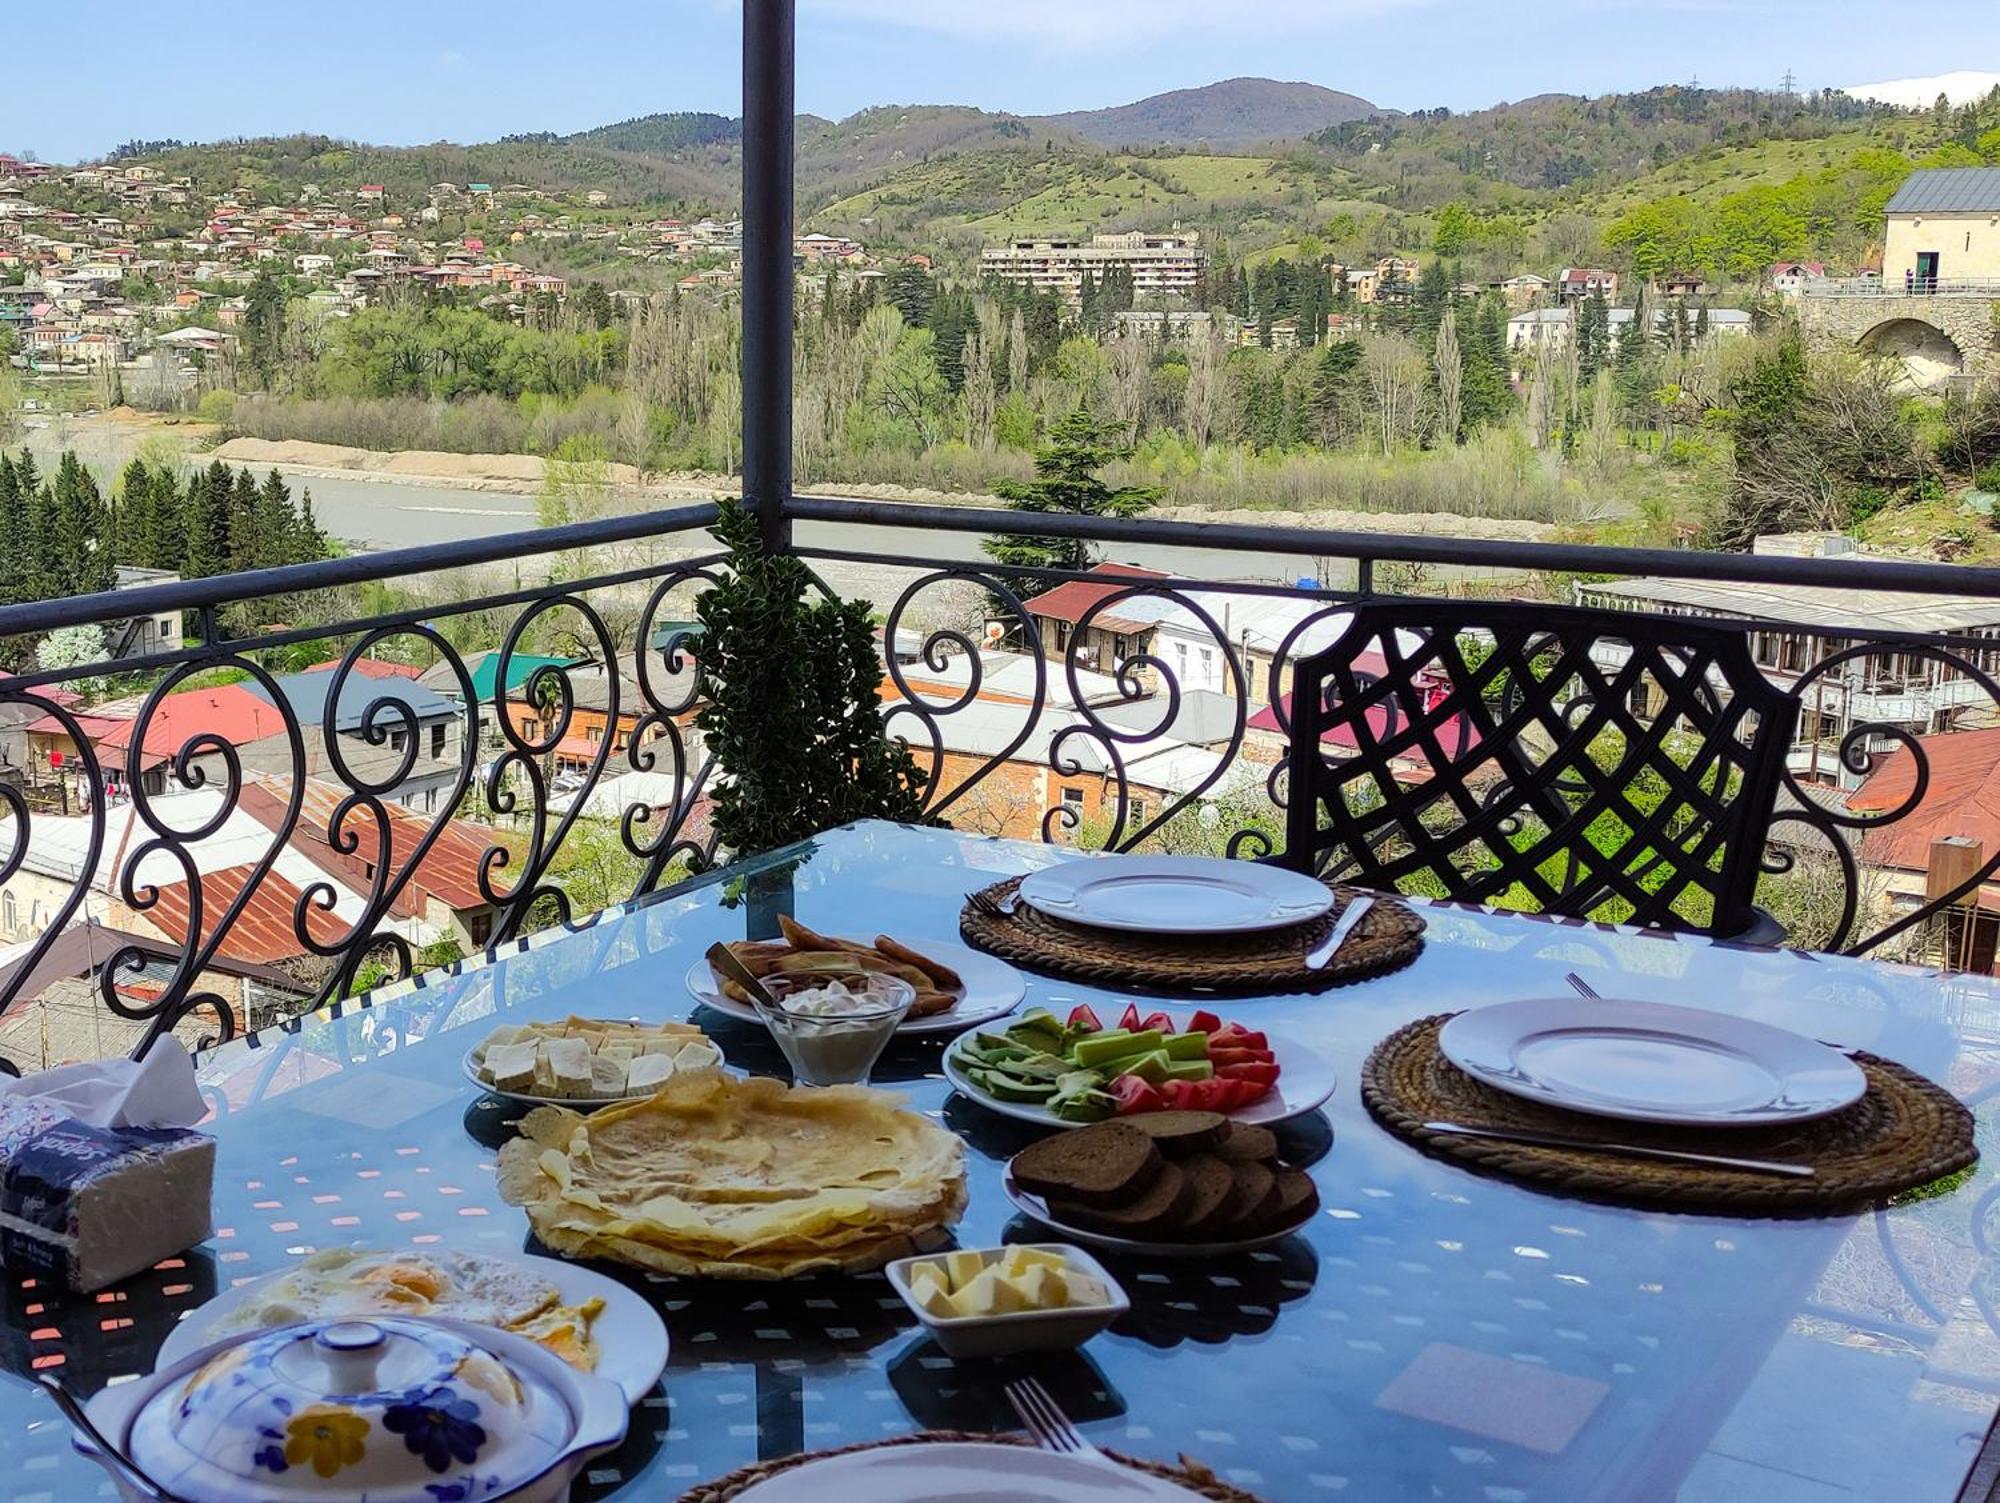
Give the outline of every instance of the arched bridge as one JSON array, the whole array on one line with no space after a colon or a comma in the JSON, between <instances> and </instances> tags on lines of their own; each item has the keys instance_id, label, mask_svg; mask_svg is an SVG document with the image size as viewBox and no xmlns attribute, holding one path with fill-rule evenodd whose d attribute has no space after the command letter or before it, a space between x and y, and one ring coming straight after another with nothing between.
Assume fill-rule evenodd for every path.
<instances>
[{"instance_id":1,"label":"arched bridge","mask_svg":"<svg viewBox=\"0 0 2000 1503\"><path fill-rule=\"evenodd\" d=\"M1815 348L1852 350L1902 361L1908 384L1923 389L1936 389L1957 375L2000 375L2000 297L1941 295L1806 296L1798 302L1801 324L1809 343Z\"/></svg>"}]
</instances>

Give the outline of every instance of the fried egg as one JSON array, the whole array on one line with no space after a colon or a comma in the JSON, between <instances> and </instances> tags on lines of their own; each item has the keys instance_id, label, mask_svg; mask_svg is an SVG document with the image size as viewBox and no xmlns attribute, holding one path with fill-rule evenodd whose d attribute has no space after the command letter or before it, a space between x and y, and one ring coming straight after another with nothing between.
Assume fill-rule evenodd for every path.
<instances>
[{"instance_id":1,"label":"fried egg","mask_svg":"<svg viewBox=\"0 0 2000 1503\"><path fill-rule=\"evenodd\" d=\"M229 1330L261 1329L305 1320L383 1315L436 1316L513 1329L556 1305L560 1293L552 1282L520 1266L475 1254L398 1252L358 1249L334 1249L314 1255L242 1307L228 1325Z\"/></svg>"}]
</instances>

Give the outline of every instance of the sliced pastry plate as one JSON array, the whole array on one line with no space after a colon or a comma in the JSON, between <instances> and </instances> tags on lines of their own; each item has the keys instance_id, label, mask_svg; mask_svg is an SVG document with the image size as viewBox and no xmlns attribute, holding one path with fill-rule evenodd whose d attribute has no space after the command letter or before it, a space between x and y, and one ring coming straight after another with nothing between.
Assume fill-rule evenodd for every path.
<instances>
[{"instance_id":1,"label":"sliced pastry plate","mask_svg":"<svg viewBox=\"0 0 2000 1503\"><path fill-rule=\"evenodd\" d=\"M556 1287L560 1304L575 1305L597 1297L605 1302L591 1329L600 1351L596 1374L618 1385L630 1404L637 1404L659 1381L667 1364L670 1338L656 1309L624 1284L576 1263L524 1254L483 1253L479 1256L518 1267ZM227 1290L185 1316L170 1332L155 1360L155 1370L163 1370L218 1340L240 1308L263 1297L269 1287L297 1271L287 1266Z\"/></svg>"},{"instance_id":2,"label":"sliced pastry plate","mask_svg":"<svg viewBox=\"0 0 2000 1503\"><path fill-rule=\"evenodd\" d=\"M817 1459L786 1469L735 1495L736 1503L827 1503L831 1500L866 1499L868 1503L987 1503L1000 1498L1037 1500L1041 1503L1200 1503L1202 1495L1133 1468L1026 1447L985 1442L950 1442L882 1447Z\"/></svg>"},{"instance_id":3,"label":"sliced pastry plate","mask_svg":"<svg viewBox=\"0 0 2000 1503\"><path fill-rule=\"evenodd\" d=\"M1332 1097L1337 1085L1337 1074L1331 1060L1294 1038L1267 1028L1260 1029L1277 1060L1280 1075L1274 1087L1260 1101L1222 1114L1245 1125L1279 1123L1314 1111ZM958 1093L996 1113L1048 1127L1073 1128L1090 1124L1064 1120L1039 1103L1006 1100L990 1094L967 1077L955 1046L947 1049L942 1060L945 1077ZM1185 1031L1186 1018L1175 1015L1176 1031Z\"/></svg>"},{"instance_id":4,"label":"sliced pastry plate","mask_svg":"<svg viewBox=\"0 0 2000 1503\"><path fill-rule=\"evenodd\" d=\"M480 1047L476 1045L463 1056L461 1063L462 1072L480 1091L501 1099L523 1104L556 1106L587 1112L610 1106L649 1099L655 1092L651 1090L613 1097L552 1097L506 1090L479 1078L477 1053ZM718 1068L728 1069L728 1064L720 1043L710 1037L705 1041L718 1054Z\"/></svg>"},{"instance_id":5,"label":"sliced pastry plate","mask_svg":"<svg viewBox=\"0 0 2000 1503\"><path fill-rule=\"evenodd\" d=\"M1020 972L1005 962L955 941L914 937L903 941L912 949L954 970L964 982L965 992L952 1007L925 1017L906 1019L896 1031L905 1035L954 1034L1011 1013L1026 996L1026 984ZM700 1003L730 1017L762 1025L754 1007L725 996L705 958L691 966L685 979L688 992Z\"/></svg>"},{"instance_id":6,"label":"sliced pastry plate","mask_svg":"<svg viewBox=\"0 0 2000 1503\"><path fill-rule=\"evenodd\" d=\"M1042 1198L1019 1187L1010 1164L1003 1171L1002 1190L1017 1211L1069 1240L1097 1249L1168 1259L1191 1259L1254 1251L1281 1243L1309 1225L1317 1211L1316 1207L1290 1225L1245 1239L1205 1243L1135 1240L1072 1226L1052 1216Z\"/></svg>"}]
</instances>

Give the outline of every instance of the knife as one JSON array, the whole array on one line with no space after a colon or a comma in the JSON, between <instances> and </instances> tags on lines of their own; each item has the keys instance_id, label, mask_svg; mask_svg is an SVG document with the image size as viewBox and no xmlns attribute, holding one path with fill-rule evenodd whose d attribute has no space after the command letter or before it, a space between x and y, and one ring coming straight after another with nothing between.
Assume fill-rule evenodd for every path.
<instances>
[{"instance_id":1,"label":"knife","mask_svg":"<svg viewBox=\"0 0 2000 1503\"><path fill-rule=\"evenodd\" d=\"M758 1003L767 1008L778 1010L779 1005L756 976L735 957L724 942L716 942L704 953L712 969L719 975L738 984Z\"/></svg>"},{"instance_id":2,"label":"knife","mask_svg":"<svg viewBox=\"0 0 2000 1503\"><path fill-rule=\"evenodd\" d=\"M1814 1178L1815 1169L1796 1163L1740 1158L1633 1144L1600 1141L1519 1129L1485 1127L1440 1121L1422 1123L1423 1131L1445 1135L1479 1137L1525 1145L1596 1152L1643 1159L1696 1164L1792 1178Z\"/></svg>"},{"instance_id":3,"label":"knife","mask_svg":"<svg viewBox=\"0 0 2000 1503\"><path fill-rule=\"evenodd\" d=\"M1375 904L1375 898L1367 896L1357 896L1348 903L1324 941L1308 954L1305 963L1307 970L1318 970L1329 964L1347 938L1365 915Z\"/></svg>"}]
</instances>

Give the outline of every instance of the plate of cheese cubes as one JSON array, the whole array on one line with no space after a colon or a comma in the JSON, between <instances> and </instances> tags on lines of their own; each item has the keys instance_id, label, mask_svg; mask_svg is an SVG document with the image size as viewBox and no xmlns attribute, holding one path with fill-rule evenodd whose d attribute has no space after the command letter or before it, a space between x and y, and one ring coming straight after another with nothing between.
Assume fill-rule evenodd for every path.
<instances>
[{"instance_id":1,"label":"plate of cheese cubes","mask_svg":"<svg viewBox=\"0 0 2000 1503\"><path fill-rule=\"evenodd\" d=\"M1129 1311L1129 1299L1101 1263L1081 1248L1065 1244L1016 1244L1001 1248L956 1251L897 1260L886 1267L890 1283L945 1353L957 1357L980 1357L1076 1347Z\"/></svg>"},{"instance_id":2,"label":"plate of cheese cubes","mask_svg":"<svg viewBox=\"0 0 2000 1503\"><path fill-rule=\"evenodd\" d=\"M651 1097L677 1075L720 1069L725 1062L721 1051L696 1025L678 1022L647 1024L628 1021L571 1017L567 1019L500 1025L464 1056L463 1067L468 1079L495 1095L531 1104L592 1107Z\"/></svg>"}]
</instances>

